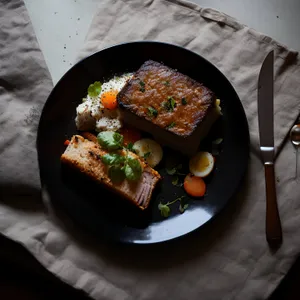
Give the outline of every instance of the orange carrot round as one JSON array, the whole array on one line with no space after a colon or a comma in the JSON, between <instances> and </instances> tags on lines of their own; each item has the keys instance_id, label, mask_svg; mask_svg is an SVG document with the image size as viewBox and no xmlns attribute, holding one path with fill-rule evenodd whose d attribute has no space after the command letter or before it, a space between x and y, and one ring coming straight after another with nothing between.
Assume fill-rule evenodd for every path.
<instances>
[{"instance_id":1,"label":"orange carrot round","mask_svg":"<svg viewBox=\"0 0 300 300\"><path fill-rule=\"evenodd\" d=\"M117 101L116 97L118 93L117 91L111 90L113 91L109 91L102 94L101 99L102 104L104 107L105 108L111 110L115 109L117 106Z\"/></svg>"},{"instance_id":2,"label":"orange carrot round","mask_svg":"<svg viewBox=\"0 0 300 300\"><path fill-rule=\"evenodd\" d=\"M203 197L206 191L206 185L203 179L200 177L195 176L191 174L189 174L185 177L184 182L184 188L187 193L188 194L193 197Z\"/></svg>"}]
</instances>

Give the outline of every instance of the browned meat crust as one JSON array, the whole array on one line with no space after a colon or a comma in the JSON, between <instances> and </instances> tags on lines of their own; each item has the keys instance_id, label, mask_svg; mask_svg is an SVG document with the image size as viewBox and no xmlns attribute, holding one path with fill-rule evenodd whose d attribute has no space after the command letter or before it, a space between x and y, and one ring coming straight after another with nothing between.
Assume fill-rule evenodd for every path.
<instances>
[{"instance_id":1,"label":"browned meat crust","mask_svg":"<svg viewBox=\"0 0 300 300\"><path fill-rule=\"evenodd\" d=\"M135 182L131 182L127 180L117 184L112 182L108 175L108 171L107 166L103 164L101 157L108 152L102 150L97 142L93 142L96 138L95 136L89 133L84 133L88 140L79 135L74 135L65 151L61 156L61 161L66 164L90 177L93 180L108 189L126 199L138 207L143 210L147 208L150 202L153 191L158 182L160 181L161 177L159 173L146 164L143 160L139 160L143 168L143 172L141 178ZM139 158L133 153L131 153L132 156Z\"/></svg>"},{"instance_id":2,"label":"browned meat crust","mask_svg":"<svg viewBox=\"0 0 300 300\"><path fill-rule=\"evenodd\" d=\"M120 92L117 97L119 107L124 110L127 110L139 117L148 121L181 137L187 137L191 135L208 114L215 102L215 95L206 87L187 76L160 63L150 60L148 60L141 66Z\"/></svg>"}]
</instances>

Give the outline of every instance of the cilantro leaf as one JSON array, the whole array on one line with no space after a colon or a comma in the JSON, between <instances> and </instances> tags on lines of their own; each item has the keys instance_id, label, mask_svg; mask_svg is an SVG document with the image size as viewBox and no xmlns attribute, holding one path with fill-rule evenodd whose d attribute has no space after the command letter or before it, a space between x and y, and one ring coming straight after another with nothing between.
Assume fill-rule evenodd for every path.
<instances>
[{"instance_id":1,"label":"cilantro leaf","mask_svg":"<svg viewBox=\"0 0 300 300\"><path fill-rule=\"evenodd\" d=\"M128 150L135 153L135 151L133 147L134 145L131 141L129 144L128 142L127 148Z\"/></svg>"},{"instance_id":2,"label":"cilantro leaf","mask_svg":"<svg viewBox=\"0 0 300 300\"><path fill-rule=\"evenodd\" d=\"M124 172L120 166L111 166L109 169L108 174L110 178L114 183L118 183L122 182L125 178L125 176Z\"/></svg>"},{"instance_id":3,"label":"cilantro leaf","mask_svg":"<svg viewBox=\"0 0 300 300\"><path fill-rule=\"evenodd\" d=\"M127 158L127 163L125 166L125 170L124 168L126 178L129 180L135 181L139 179L141 177L142 173L142 168L140 163L139 160L136 159L129 156Z\"/></svg>"},{"instance_id":4,"label":"cilantro leaf","mask_svg":"<svg viewBox=\"0 0 300 300\"><path fill-rule=\"evenodd\" d=\"M181 101L182 105L186 105L187 103L187 102L186 98L182 98Z\"/></svg>"},{"instance_id":5,"label":"cilantro leaf","mask_svg":"<svg viewBox=\"0 0 300 300\"><path fill-rule=\"evenodd\" d=\"M164 101L162 104L162 105L167 111L172 112L174 111L174 109L177 105L175 100L172 96L168 96L167 101Z\"/></svg>"},{"instance_id":6,"label":"cilantro leaf","mask_svg":"<svg viewBox=\"0 0 300 300\"><path fill-rule=\"evenodd\" d=\"M108 153L104 155L103 154L102 159L103 163L106 165L112 166L113 165L119 165L125 162L125 157L115 153L109 154L111 153Z\"/></svg>"},{"instance_id":7,"label":"cilantro leaf","mask_svg":"<svg viewBox=\"0 0 300 300\"><path fill-rule=\"evenodd\" d=\"M157 117L158 113L158 112L155 108L151 107L148 107L148 115L152 117Z\"/></svg>"},{"instance_id":8,"label":"cilantro leaf","mask_svg":"<svg viewBox=\"0 0 300 300\"><path fill-rule=\"evenodd\" d=\"M162 216L166 218L169 217L171 211L168 205L160 203L159 202L158 209L159 209Z\"/></svg>"},{"instance_id":9,"label":"cilantro leaf","mask_svg":"<svg viewBox=\"0 0 300 300\"><path fill-rule=\"evenodd\" d=\"M169 105L170 109L168 110L173 111L174 111L175 106L176 108L176 103L175 99L171 96L168 97Z\"/></svg>"},{"instance_id":10,"label":"cilantro leaf","mask_svg":"<svg viewBox=\"0 0 300 300\"><path fill-rule=\"evenodd\" d=\"M140 86L140 90L141 92L145 92L145 83L142 81L139 82Z\"/></svg>"},{"instance_id":11,"label":"cilantro leaf","mask_svg":"<svg viewBox=\"0 0 300 300\"><path fill-rule=\"evenodd\" d=\"M165 128L170 129L176 126L176 123L174 122L171 123Z\"/></svg>"},{"instance_id":12,"label":"cilantro leaf","mask_svg":"<svg viewBox=\"0 0 300 300\"><path fill-rule=\"evenodd\" d=\"M100 146L107 150L117 150L121 148L122 146L123 140L123 136L120 134L116 132L110 131L103 131L98 134L97 139Z\"/></svg>"},{"instance_id":13,"label":"cilantro leaf","mask_svg":"<svg viewBox=\"0 0 300 300\"><path fill-rule=\"evenodd\" d=\"M173 176L172 180L172 184L176 186L178 183L179 178L178 177L176 174L175 176Z\"/></svg>"},{"instance_id":14,"label":"cilantro leaf","mask_svg":"<svg viewBox=\"0 0 300 300\"><path fill-rule=\"evenodd\" d=\"M89 85L88 90L88 95L91 97L97 97L100 93L102 88L102 84L98 81L94 82L93 84Z\"/></svg>"},{"instance_id":15,"label":"cilantro leaf","mask_svg":"<svg viewBox=\"0 0 300 300\"><path fill-rule=\"evenodd\" d=\"M187 209L189 205L188 204L184 204L182 207L182 204L180 204L179 209L180 213L184 213L186 209Z\"/></svg>"},{"instance_id":16,"label":"cilantro leaf","mask_svg":"<svg viewBox=\"0 0 300 300\"><path fill-rule=\"evenodd\" d=\"M166 168L166 171L168 175L174 175L176 172L176 168L175 167L173 168Z\"/></svg>"},{"instance_id":17,"label":"cilantro leaf","mask_svg":"<svg viewBox=\"0 0 300 300\"><path fill-rule=\"evenodd\" d=\"M169 86L170 84L170 82L169 81L165 81L162 83L166 86Z\"/></svg>"},{"instance_id":18,"label":"cilantro leaf","mask_svg":"<svg viewBox=\"0 0 300 300\"><path fill-rule=\"evenodd\" d=\"M218 145L222 143L223 139L222 138L218 138L212 142L214 145Z\"/></svg>"}]
</instances>

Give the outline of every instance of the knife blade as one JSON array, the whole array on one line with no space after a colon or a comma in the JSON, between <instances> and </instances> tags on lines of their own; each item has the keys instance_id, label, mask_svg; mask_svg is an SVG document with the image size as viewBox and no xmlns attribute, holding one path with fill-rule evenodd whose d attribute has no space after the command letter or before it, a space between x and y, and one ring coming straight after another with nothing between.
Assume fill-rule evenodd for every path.
<instances>
[{"instance_id":1,"label":"knife blade","mask_svg":"<svg viewBox=\"0 0 300 300\"><path fill-rule=\"evenodd\" d=\"M272 50L266 57L263 63L259 74L258 85L258 97L257 101L258 107L258 117L259 133L261 157L264 165L265 173L266 203L266 238L270 246L279 246L282 241L282 231L277 202L275 178L274 161L274 51Z\"/></svg>"}]
</instances>

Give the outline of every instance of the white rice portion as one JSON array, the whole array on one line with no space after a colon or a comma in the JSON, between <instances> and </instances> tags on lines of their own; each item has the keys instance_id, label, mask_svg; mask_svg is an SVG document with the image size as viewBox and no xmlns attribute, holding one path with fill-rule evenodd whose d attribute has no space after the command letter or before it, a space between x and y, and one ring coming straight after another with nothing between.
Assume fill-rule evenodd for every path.
<instances>
[{"instance_id":1,"label":"white rice portion","mask_svg":"<svg viewBox=\"0 0 300 300\"><path fill-rule=\"evenodd\" d=\"M120 117L120 113L118 109L110 110L104 108L101 102L101 98L102 94L110 90L115 90L120 91L129 79L133 76L130 72L119 77L115 77L107 82L103 83L101 93L96 97L90 97L88 94L84 102L78 105L76 109L76 116L75 121L77 129L83 131L88 131L92 130L101 131L117 131L123 126Z\"/></svg>"}]
</instances>

